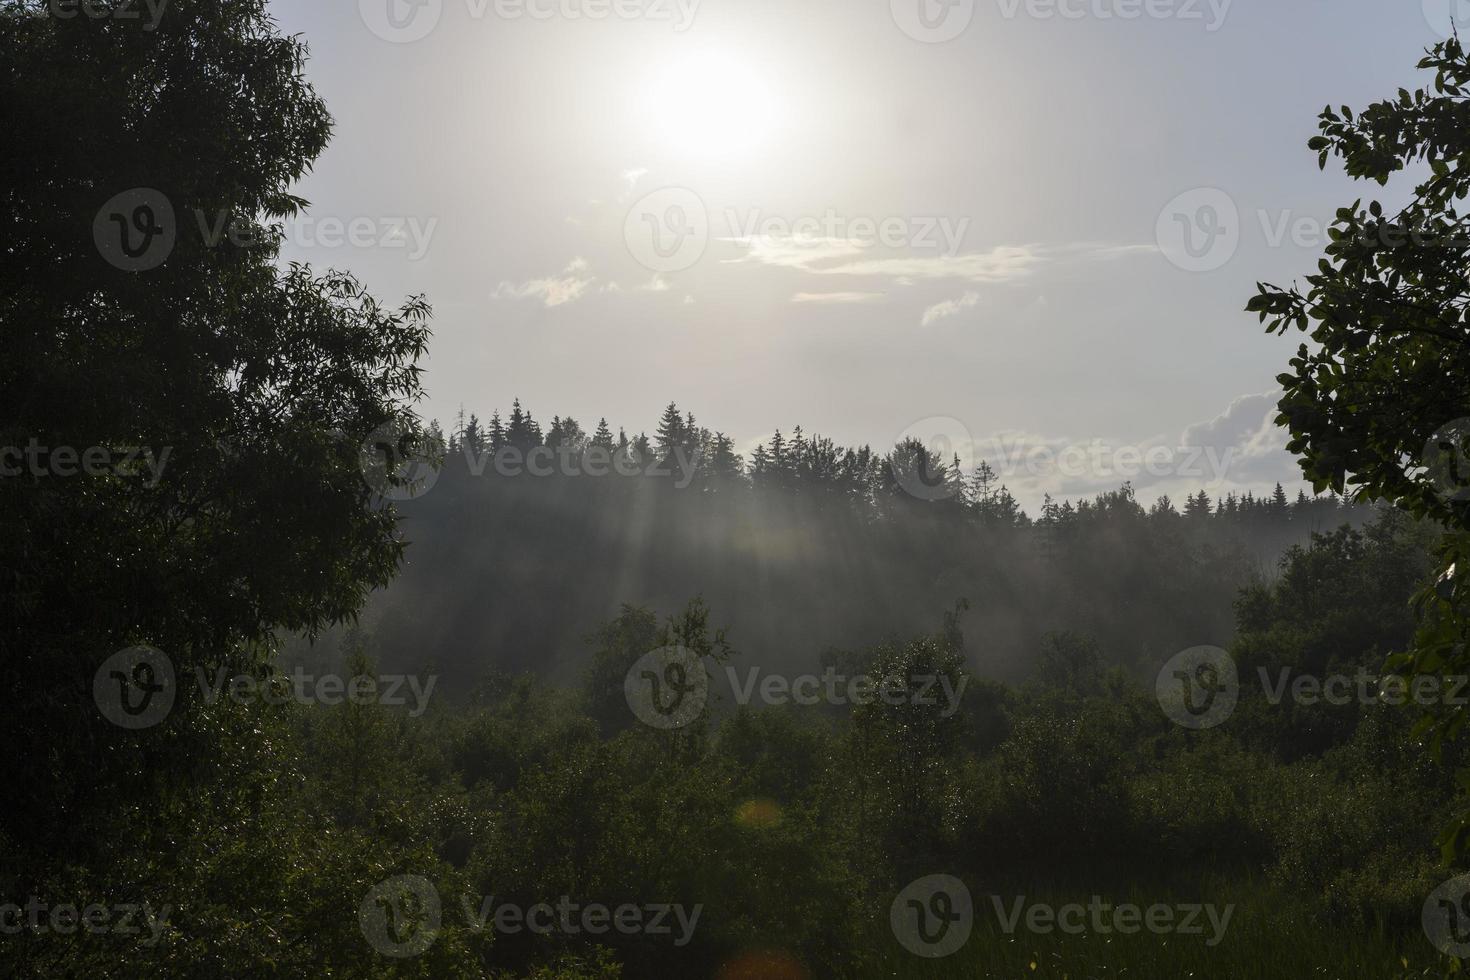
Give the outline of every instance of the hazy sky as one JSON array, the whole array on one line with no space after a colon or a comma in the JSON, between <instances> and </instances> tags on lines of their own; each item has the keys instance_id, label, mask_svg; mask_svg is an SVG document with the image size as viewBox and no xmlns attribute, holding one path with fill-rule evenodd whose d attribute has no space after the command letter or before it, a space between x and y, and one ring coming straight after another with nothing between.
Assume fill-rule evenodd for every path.
<instances>
[{"instance_id":1,"label":"hazy sky","mask_svg":"<svg viewBox=\"0 0 1470 980\"><path fill-rule=\"evenodd\" d=\"M1414 63L1450 24L1449 0L467 0L280 0L272 5L282 28L310 40L309 74L336 118L335 139L299 191L314 204L288 256L355 271L384 301L423 291L436 309L427 412L448 422L460 404L486 417L518 395L547 423L554 413L650 431L670 399L746 445L781 426L886 448L902 433L948 436L965 456L987 455L1029 507L1043 489L1072 496L1133 479L1143 498L1211 485L1262 487L1297 474L1267 423L1275 380L1300 340L1269 337L1241 310L1258 278L1281 283L1312 269L1334 209L1372 191L1354 186L1304 148L1325 103L1359 106L1420 82Z\"/></svg>"}]
</instances>

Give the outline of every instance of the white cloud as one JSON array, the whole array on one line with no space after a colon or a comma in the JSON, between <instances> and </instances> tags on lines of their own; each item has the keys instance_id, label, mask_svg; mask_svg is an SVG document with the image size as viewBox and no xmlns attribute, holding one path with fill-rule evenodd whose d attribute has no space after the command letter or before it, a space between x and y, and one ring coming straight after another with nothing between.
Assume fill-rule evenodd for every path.
<instances>
[{"instance_id":1,"label":"white cloud","mask_svg":"<svg viewBox=\"0 0 1470 980\"><path fill-rule=\"evenodd\" d=\"M807 304L854 304L870 302L882 297L883 293L867 292L850 292L798 292L792 296L791 302Z\"/></svg>"},{"instance_id":2,"label":"white cloud","mask_svg":"<svg viewBox=\"0 0 1470 980\"><path fill-rule=\"evenodd\" d=\"M747 247L748 253L744 258L730 261L753 261L760 264L813 272L826 271L812 266L861 254L865 247L856 242L844 239L762 235L752 237L723 239Z\"/></svg>"},{"instance_id":3,"label":"white cloud","mask_svg":"<svg viewBox=\"0 0 1470 980\"><path fill-rule=\"evenodd\" d=\"M968 291L958 298L943 301L926 309L922 316L921 325L926 327L941 319L954 315L964 309L972 308L978 304L980 298L978 292Z\"/></svg>"},{"instance_id":4,"label":"white cloud","mask_svg":"<svg viewBox=\"0 0 1470 980\"><path fill-rule=\"evenodd\" d=\"M952 256L911 256L870 259L845 263L811 271L827 274L894 277L915 282L927 280L958 280L979 283L994 283L1012 281L1028 277L1041 265L1049 260L1041 247L1029 246L999 246L984 253L968 253Z\"/></svg>"},{"instance_id":5,"label":"white cloud","mask_svg":"<svg viewBox=\"0 0 1470 980\"><path fill-rule=\"evenodd\" d=\"M733 261L746 261L813 274L880 277L890 278L901 286L923 281L952 280L975 283L1011 282L1027 278L1044 265L1066 259L1114 259L1158 250L1153 245L1121 245L1113 243L1075 243L1054 246L1038 244L996 246L988 251L953 254L877 254L876 246L843 238L761 235L723 239L746 248L746 255Z\"/></svg>"},{"instance_id":6,"label":"white cloud","mask_svg":"<svg viewBox=\"0 0 1470 980\"><path fill-rule=\"evenodd\" d=\"M576 256L559 275L531 280L518 284L502 281L491 295L495 299L518 298L539 298L548 309L579 300L594 281L594 277L587 276L588 264L585 259Z\"/></svg>"},{"instance_id":7,"label":"white cloud","mask_svg":"<svg viewBox=\"0 0 1470 980\"><path fill-rule=\"evenodd\" d=\"M1274 423L1279 391L1239 395L1215 418L1190 425L1177 436L1162 434L1141 439L1073 438L1011 429L975 439L971 445L958 447L967 468L985 459L1033 516L1045 493L1058 500L1088 498L1130 482L1146 507L1159 494L1167 494L1179 505L1185 496L1204 488L1214 499L1231 492L1263 495L1280 482L1292 493L1304 486L1296 460L1285 448L1287 434Z\"/></svg>"},{"instance_id":8,"label":"white cloud","mask_svg":"<svg viewBox=\"0 0 1470 980\"><path fill-rule=\"evenodd\" d=\"M1275 422L1280 391L1240 395L1215 419L1187 426L1180 439L1184 446L1200 447L1219 452L1232 451L1236 460L1231 472L1238 483L1269 484L1302 480L1300 469L1294 457L1286 450L1287 434Z\"/></svg>"}]
</instances>

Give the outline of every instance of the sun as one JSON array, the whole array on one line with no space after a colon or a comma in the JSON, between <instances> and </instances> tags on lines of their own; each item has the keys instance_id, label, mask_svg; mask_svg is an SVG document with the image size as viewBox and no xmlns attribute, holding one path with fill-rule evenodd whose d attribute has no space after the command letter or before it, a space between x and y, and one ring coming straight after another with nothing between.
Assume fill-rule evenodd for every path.
<instances>
[{"instance_id":1,"label":"sun","mask_svg":"<svg viewBox=\"0 0 1470 980\"><path fill-rule=\"evenodd\" d=\"M723 51L706 51L695 54L686 54L650 76L639 96L638 112L647 135L659 150L700 161L747 161L769 146L781 120L782 108L767 73L754 62Z\"/></svg>"}]
</instances>

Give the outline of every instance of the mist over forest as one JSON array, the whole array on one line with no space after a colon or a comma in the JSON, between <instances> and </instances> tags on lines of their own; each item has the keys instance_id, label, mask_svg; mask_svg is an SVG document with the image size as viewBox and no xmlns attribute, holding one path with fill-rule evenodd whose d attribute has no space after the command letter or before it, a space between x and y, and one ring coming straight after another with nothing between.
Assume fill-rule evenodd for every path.
<instances>
[{"instance_id":1,"label":"mist over forest","mask_svg":"<svg viewBox=\"0 0 1470 980\"><path fill-rule=\"evenodd\" d=\"M433 422L426 438L442 448L442 465L422 487L405 488L400 529L411 546L401 574L369 600L361 622L385 666L442 674L446 693L472 688L485 672L523 672L573 682L586 665L591 634L625 604L669 613L700 596L748 668L814 670L827 650L850 650L935 629L959 601L967 667L981 677L1014 682L1031 679L1048 633L1071 632L1092 638L1106 662L1143 678L1175 651L1201 642L1227 645L1234 636L1235 594L1248 583L1273 580L1284 552L1342 524L1361 525L1375 508L1345 504L1333 495L1288 498L1282 490L1211 497L1203 488L1182 501L1139 501L1128 484L1090 499L1045 501L1038 515L1026 514L988 462L969 472L913 439L888 450L843 447L794 425L741 458L730 442L670 404L652 435L614 435L604 419L590 436L573 420L556 417L546 431L517 399L506 423L461 417L447 438ZM310 663L332 655L340 630L316 650L298 641L287 657ZM538 467L528 456L540 446L546 461ZM602 466L585 464L601 448Z\"/></svg>"}]
</instances>

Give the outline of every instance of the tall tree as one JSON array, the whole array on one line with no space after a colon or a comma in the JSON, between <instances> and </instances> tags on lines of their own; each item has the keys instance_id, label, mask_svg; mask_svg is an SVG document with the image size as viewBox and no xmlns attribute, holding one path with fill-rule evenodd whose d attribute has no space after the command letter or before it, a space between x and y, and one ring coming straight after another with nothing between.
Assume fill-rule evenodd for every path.
<instances>
[{"instance_id":1,"label":"tall tree","mask_svg":"<svg viewBox=\"0 0 1470 980\"><path fill-rule=\"evenodd\" d=\"M100 846L86 816L126 809L149 785L215 756L193 685L178 685L178 701L145 737L105 721L92 699L94 675L115 652L141 643L160 650L178 679L215 664L254 672L268 656L277 630L317 630L355 615L370 589L390 581L403 555L394 507L364 481L364 452L392 471L422 438L415 413L430 310L420 298L385 309L352 276L279 263L280 225L306 206L291 190L327 143L331 118L304 76L305 43L278 33L261 0L174 0L146 33L147 18L63 16L57 5L27 0L0 11L3 100L13 138L2 160L9 230L1 279L0 444L53 446L51 460L92 447L113 463L130 447L147 447L156 466L151 475L123 465L60 479L0 478L0 649L12 700L0 723L11 765L0 835L12 840L66 837L74 858Z\"/></svg>"},{"instance_id":2,"label":"tall tree","mask_svg":"<svg viewBox=\"0 0 1470 980\"><path fill-rule=\"evenodd\" d=\"M1348 176L1385 185L1398 172L1414 165L1426 173L1403 208L1392 214L1377 200L1340 208L1316 273L1306 277L1307 290L1261 283L1247 305L1273 333L1285 335L1294 328L1309 335L1279 379L1285 390L1278 409L1305 475L1316 488L1367 500L1384 499L1416 516L1433 519L1446 528L1438 583L1420 594L1421 626L1412 650L1392 660L1389 667L1437 676L1470 673L1470 577L1463 574L1470 551L1470 287L1470 216L1459 214L1458 203L1470 195L1470 62L1458 37L1430 48L1418 67L1434 72L1433 84L1371 105L1360 112L1328 106L1319 117L1319 134L1308 142L1323 169L1332 156L1340 159ZM1426 720L1438 746L1462 730L1468 716L1463 707L1445 705ZM1470 844L1469 806L1443 840L1448 853L1464 852Z\"/></svg>"},{"instance_id":3,"label":"tall tree","mask_svg":"<svg viewBox=\"0 0 1470 980\"><path fill-rule=\"evenodd\" d=\"M600 418L599 423L591 439L591 445L610 450L615 447L615 443L607 422L605 418Z\"/></svg>"},{"instance_id":4,"label":"tall tree","mask_svg":"<svg viewBox=\"0 0 1470 980\"><path fill-rule=\"evenodd\" d=\"M684 447L687 431L685 422L675 403L671 401L662 414L655 435L655 447L660 459L667 459L673 456L676 447Z\"/></svg>"},{"instance_id":5,"label":"tall tree","mask_svg":"<svg viewBox=\"0 0 1470 980\"><path fill-rule=\"evenodd\" d=\"M506 431L498 410L494 410L487 431L487 436L489 447L492 451L497 451L506 443Z\"/></svg>"}]
</instances>

